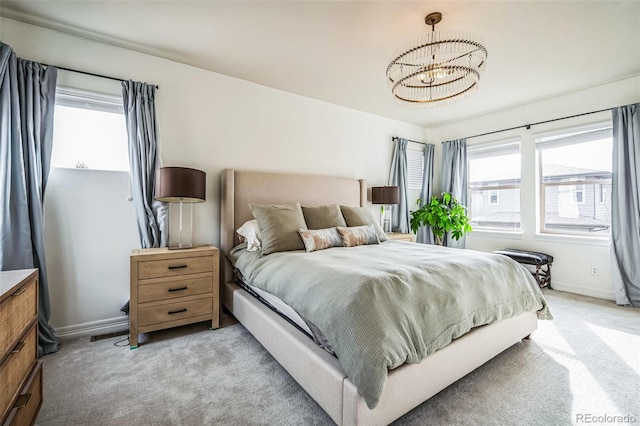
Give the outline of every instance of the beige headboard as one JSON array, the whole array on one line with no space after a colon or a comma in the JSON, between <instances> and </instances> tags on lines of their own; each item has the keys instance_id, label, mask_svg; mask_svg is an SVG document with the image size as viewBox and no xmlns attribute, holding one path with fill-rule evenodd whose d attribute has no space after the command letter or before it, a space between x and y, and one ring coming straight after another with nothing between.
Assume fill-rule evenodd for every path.
<instances>
[{"instance_id":1,"label":"beige headboard","mask_svg":"<svg viewBox=\"0 0 640 426\"><path fill-rule=\"evenodd\" d=\"M225 255L238 243L235 230L248 220L254 219L249 208L249 204L291 204L299 201L303 206L313 206L329 204L336 204L354 206L365 206L367 201L367 193L366 180L316 175L266 172L226 169L222 171L221 182L221 247ZM225 259L222 263L223 273L223 283L231 281L232 277L232 272L226 256L221 256Z\"/></svg>"}]
</instances>

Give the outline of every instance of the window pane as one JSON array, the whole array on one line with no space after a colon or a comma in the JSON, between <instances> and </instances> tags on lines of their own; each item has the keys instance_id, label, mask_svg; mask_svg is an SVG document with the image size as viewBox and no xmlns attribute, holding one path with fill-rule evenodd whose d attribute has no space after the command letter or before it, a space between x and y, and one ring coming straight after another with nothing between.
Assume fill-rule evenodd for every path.
<instances>
[{"instance_id":1,"label":"window pane","mask_svg":"<svg viewBox=\"0 0 640 426\"><path fill-rule=\"evenodd\" d=\"M520 229L520 189L486 190L470 190L470 212L472 227L479 228L515 231ZM497 199L497 203L491 202Z\"/></svg>"},{"instance_id":2,"label":"window pane","mask_svg":"<svg viewBox=\"0 0 640 426\"><path fill-rule=\"evenodd\" d=\"M51 167L76 168L84 168L102 170L129 171L127 139L124 115L96 110L56 105L54 116L54 128L53 147Z\"/></svg>"},{"instance_id":3,"label":"window pane","mask_svg":"<svg viewBox=\"0 0 640 426\"><path fill-rule=\"evenodd\" d=\"M574 131L573 136L561 136L554 140L545 140L537 146L540 153L542 192L544 206L543 231L561 233L608 236L610 225L611 201L612 139L610 129L597 129L579 134ZM570 135L572 131L568 130L566 134Z\"/></svg>"},{"instance_id":4,"label":"window pane","mask_svg":"<svg viewBox=\"0 0 640 426\"><path fill-rule=\"evenodd\" d=\"M576 192L576 186L568 185L545 185L544 192L545 215L544 219L545 229L552 231L565 231L571 233L585 233L591 235L608 235L611 215L611 204L610 200L611 184L590 184L577 186L582 188L582 192ZM605 202L601 204L600 199L602 195L601 186L604 190ZM582 198L576 199L577 193Z\"/></svg>"},{"instance_id":5,"label":"window pane","mask_svg":"<svg viewBox=\"0 0 640 426\"><path fill-rule=\"evenodd\" d=\"M470 147L468 156L469 172L469 200L468 205L472 226L477 229L487 229L516 231L520 229L520 194L521 164L520 143L512 141L507 143L491 146Z\"/></svg>"},{"instance_id":6,"label":"window pane","mask_svg":"<svg viewBox=\"0 0 640 426\"><path fill-rule=\"evenodd\" d=\"M520 153L516 154L502 155L499 156L475 159L471 158L469 161L469 183L474 187L492 185L520 183Z\"/></svg>"},{"instance_id":7,"label":"window pane","mask_svg":"<svg viewBox=\"0 0 640 426\"><path fill-rule=\"evenodd\" d=\"M610 178L612 167L611 159L612 153L612 139L608 138L584 143L580 143L552 148L545 149L541 149L541 155L543 179L544 182L574 181L577 179L594 178Z\"/></svg>"}]
</instances>

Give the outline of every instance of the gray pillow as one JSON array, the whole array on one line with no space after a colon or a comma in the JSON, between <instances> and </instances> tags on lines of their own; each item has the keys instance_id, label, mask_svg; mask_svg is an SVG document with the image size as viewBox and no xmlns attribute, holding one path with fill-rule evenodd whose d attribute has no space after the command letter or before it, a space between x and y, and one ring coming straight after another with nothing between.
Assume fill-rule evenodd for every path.
<instances>
[{"instance_id":1,"label":"gray pillow","mask_svg":"<svg viewBox=\"0 0 640 426\"><path fill-rule=\"evenodd\" d=\"M308 229L314 230L330 228L339 226L346 227L347 225L339 207L336 203L331 205L327 205L314 207L302 207L304 218Z\"/></svg>"},{"instance_id":2,"label":"gray pillow","mask_svg":"<svg viewBox=\"0 0 640 426\"><path fill-rule=\"evenodd\" d=\"M262 244L262 255L278 252L296 250L304 250L305 246L298 232L299 229L307 229L301 207L299 202L294 205L250 205L251 212L257 221L261 236Z\"/></svg>"},{"instance_id":3,"label":"gray pillow","mask_svg":"<svg viewBox=\"0 0 640 426\"><path fill-rule=\"evenodd\" d=\"M367 225L373 225L380 242L387 241L388 237L384 231L383 231L378 222L367 208L361 207L340 206L341 211L348 227L362 226Z\"/></svg>"}]
</instances>

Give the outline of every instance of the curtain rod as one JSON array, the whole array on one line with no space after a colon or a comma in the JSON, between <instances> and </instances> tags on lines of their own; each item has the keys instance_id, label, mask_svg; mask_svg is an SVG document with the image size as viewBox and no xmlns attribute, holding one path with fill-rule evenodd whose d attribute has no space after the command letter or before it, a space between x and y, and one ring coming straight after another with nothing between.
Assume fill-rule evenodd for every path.
<instances>
[{"instance_id":1,"label":"curtain rod","mask_svg":"<svg viewBox=\"0 0 640 426\"><path fill-rule=\"evenodd\" d=\"M64 67L56 65L52 65L44 63L40 63L43 65L48 67L50 66L59 69L71 72L102 78L121 82L128 81L122 79L110 76L85 71L69 68ZM157 89L159 89L159 85L152 85Z\"/></svg>"},{"instance_id":2,"label":"curtain rod","mask_svg":"<svg viewBox=\"0 0 640 426\"><path fill-rule=\"evenodd\" d=\"M420 144L425 145L431 145L431 144L424 142L415 141L406 139L408 142ZM399 138L394 136L392 139L399 139Z\"/></svg>"},{"instance_id":3,"label":"curtain rod","mask_svg":"<svg viewBox=\"0 0 640 426\"><path fill-rule=\"evenodd\" d=\"M569 116L553 119L532 123L503 129L467 137L465 139L473 138L513 130L521 128L525 128L528 130L533 126L567 119L572 118L588 115L601 112L609 111L613 108L604 109L583 113ZM441 143L445 143L444 141Z\"/></svg>"}]
</instances>

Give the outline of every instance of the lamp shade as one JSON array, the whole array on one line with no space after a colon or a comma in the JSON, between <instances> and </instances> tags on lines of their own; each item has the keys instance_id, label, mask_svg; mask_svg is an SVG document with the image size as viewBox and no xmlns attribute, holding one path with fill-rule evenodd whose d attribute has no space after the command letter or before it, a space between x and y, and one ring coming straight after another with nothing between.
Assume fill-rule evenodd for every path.
<instances>
[{"instance_id":1,"label":"lamp shade","mask_svg":"<svg viewBox=\"0 0 640 426\"><path fill-rule=\"evenodd\" d=\"M372 187L372 204L393 205L399 203L399 186L383 186L381 187Z\"/></svg>"},{"instance_id":2,"label":"lamp shade","mask_svg":"<svg viewBox=\"0 0 640 426\"><path fill-rule=\"evenodd\" d=\"M178 167L163 167L158 170L156 184L155 198L160 201L169 202L197 203L205 201L206 187L206 173L202 171L190 168Z\"/></svg>"}]
</instances>

